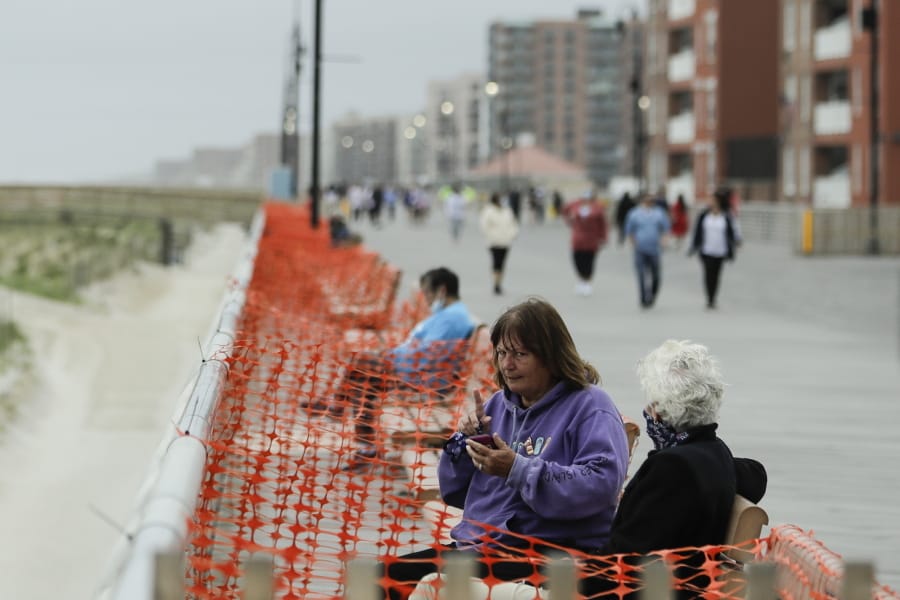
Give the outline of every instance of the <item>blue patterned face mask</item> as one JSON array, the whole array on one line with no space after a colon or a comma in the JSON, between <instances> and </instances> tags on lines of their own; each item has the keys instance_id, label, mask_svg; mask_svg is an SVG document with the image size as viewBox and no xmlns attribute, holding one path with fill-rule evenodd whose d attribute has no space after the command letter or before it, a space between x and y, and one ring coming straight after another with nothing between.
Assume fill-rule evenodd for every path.
<instances>
[{"instance_id":1,"label":"blue patterned face mask","mask_svg":"<svg viewBox=\"0 0 900 600\"><path fill-rule=\"evenodd\" d=\"M660 450L675 446L689 437L687 432L676 432L674 428L654 418L645 409L643 413L647 426L647 433L653 442L655 449Z\"/></svg>"}]
</instances>

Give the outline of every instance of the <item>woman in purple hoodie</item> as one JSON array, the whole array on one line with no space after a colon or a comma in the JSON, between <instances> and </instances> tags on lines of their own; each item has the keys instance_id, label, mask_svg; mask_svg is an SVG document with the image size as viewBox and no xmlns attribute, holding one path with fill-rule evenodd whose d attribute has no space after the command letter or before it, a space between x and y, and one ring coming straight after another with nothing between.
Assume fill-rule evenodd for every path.
<instances>
[{"instance_id":1,"label":"woman in purple hoodie","mask_svg":"<svg viewBox=\"0 0 900 600\"><path fill-rule=\"evenodd\" d=\"M480 394L475 391L475 411L460 421L458 430L446 444L438 469L441 494L447 504L463 509L463 519L451 532L455 543L398 557L386 566L387 590L391 598L400 598L423 576L435 571L446 551L469 551L478 554L479 576L513 580L534 576L534 567L528 562L501 559L517 552L596 548L607 543L616 503L627 472L628 450L622 417L609 396L597 386L600 378L595 368L580 357L564 321L554 307L544 300L532 298L507 310L492 327L493 361L499 390L484 403ZM482 444L472 438L481 433Z\"/></svg>"}]
</instances>

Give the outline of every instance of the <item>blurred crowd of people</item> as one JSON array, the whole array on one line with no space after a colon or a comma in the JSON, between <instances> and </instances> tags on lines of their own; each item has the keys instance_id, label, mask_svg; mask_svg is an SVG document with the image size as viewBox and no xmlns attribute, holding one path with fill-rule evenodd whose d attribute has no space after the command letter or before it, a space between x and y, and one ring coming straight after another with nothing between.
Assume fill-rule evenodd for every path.
<instances>
[{"instance_id":1,"label":"blurred crowd of people","mask_svg":"<svg viewBox=\"0 0 900 600\"><path fill-rule=\"evenodd\" d=\"M330 222L333 245L338 246L356 245L363 237L351 227L365 222L376 228L397 220L399 211L405 211L407 223L417 227L436 214L445 219L452 243L462 243L469 213L477 213L478 229L489 252L492 292L501 296L507 260L524 221L530 226L540 226L547 222L561 220L570 228L570 252L576 278L575 293L582 296L592 296L596 256L607 244L611 226L615 227L617 245L631 247L640 307L647 310L654 306L661 291L664 253L669 250L680 251L687 245L687 256L699 256L705 302L707 309L716 309L724 262L733 260L742 239L738 218L738 197L732 189L725 187L717 189L710 200L691 205L681 192L670 203L663 192L632 194L626 191L615 204L592 188L568 201L560 190L549 191L537 186L521 190L514 188L505 193L496 190L486 194L459 183L440 187L428 186L401 187L377 184L371 185L330 186L322 197L323 209Z\"/></svg>"}]
</instances>

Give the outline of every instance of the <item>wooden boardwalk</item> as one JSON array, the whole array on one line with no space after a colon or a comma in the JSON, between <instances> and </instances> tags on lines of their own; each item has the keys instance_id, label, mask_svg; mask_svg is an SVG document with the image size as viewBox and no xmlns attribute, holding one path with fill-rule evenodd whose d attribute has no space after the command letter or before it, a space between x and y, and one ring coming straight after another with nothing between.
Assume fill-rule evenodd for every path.
<instances>
[{"instance_id":1,"label":"wooden boardwalk","mask_svg":"<svg viewBox=\"0 0 900 600\"><path fill-rule=\"evenodd\" d=\"M459 243L453 243L442 215L434 214L426 225L411 227L404 214L377 230L364 223L351 224L365 236L365 244L405 271L400 294L407 294L423 271L443 264L460 274L462 298L472 311L490 322L506 307L530 295L541 295L556 305L571 328L581 353L599 368L604 386L625 414L640 421L643 402L634 372L636 360L669 336L707 344L720 361L729 386L720 418L720 434L736 455L756 457L768 467L769 487L763 502L773 524L792 523L810 531L829 548L848 559L872 560L878 581L900 590L900 431L900 319L900 259L848 257L814 259L794 256L788 248L746 243L734 264L725 264L719 310L704 309L699 260L685 258L684 248L669 250L663 257L663 284L656 307L646 312L639 309L630 249L609 245L598 257L592 297L576 296L566 228L559 221L537 225L526 223L509 256L503 297L492 295L489 255L472 213ZM643 436L632 468L638 465L651 445Z\"/></svg>"}]
</instances>

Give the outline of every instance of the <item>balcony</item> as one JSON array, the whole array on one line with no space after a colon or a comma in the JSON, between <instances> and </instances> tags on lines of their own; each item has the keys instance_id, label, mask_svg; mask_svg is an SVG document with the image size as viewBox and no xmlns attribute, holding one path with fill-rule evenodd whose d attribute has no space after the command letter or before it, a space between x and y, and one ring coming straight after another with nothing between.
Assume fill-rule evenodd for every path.
<instances>
[{"instance_id":1,"label":"balcony","mask_svg":"<svg viewBox=\"0 0 900 600\"><path fill-rule=\"evenodd\" d=\"M679 194L683 195L687 204L693 205L695 200L694 187L694 180L692 172L683 172L677 176L672 177L667 180L665 189L667 198L672 199L677 198Z\"/></svg>"},{"instance_id":2,"label":"balcony","mask_svg":"<svg viewBox=\"0 0 900 600\"><path fill-rule=\"evenodd\" d=\"M814 39L814 56L817 61L845 58L850 56L852 43L852 33L849 19L845 16L835 21L830 25L816 31Z\"/></svg>"},{"instance_id":3,"label":"balcony","mask_svg":"<svg viewBox=\"0 0 900 600\"><path fill-rule=\"evenodd\" d=\"M693 49L685 49L669 57L668 62L668 69L667 76L670 83L690 80L694 77L695 71L695 57Z\"/></svg>"},{"instance_id":4,"label":"balcony","mask_svg":"<svg viewBox=\"0 0 900 600\"><path fill-rule=\"evenodd\" d=\"M669 0L668 7L668 19L671 21L687 18L692 16L695 11L695 0Z\"/></svg>"},{"instance_id":5,"label":"balcony","mask_svg":"<svg viewBox=\"0 0 900 600\"><path fill-rule=\"evenodd\" d=\"M695 139L695 120L693 112L685 112L672 117L668 121L667 138L668 144L690 144Z\"/></svg>"},{"instance_id":6,"label":"balcony","mask_svg":"<svg viewBox=\"0 0 900 600\"><path fill-rule=\"evenodd\" d=\"M851 110L851 106L849 100L833 100L815 104L814 113L814 131L816 135L835 135L846 134L850 132L852 123Z\"/></svg>"},{"instance_id":7,"label":"balcony","mask_svg":"<svg viewBox=\"0 0 900 600\"><path fill-rule=\"evenodd\" d=\"M846 168L839 168L831 174L823 176L815 177L813 185L813 204L815 208L848 208L851 203L851 184Z\"/></svg>"}]
</instances>

